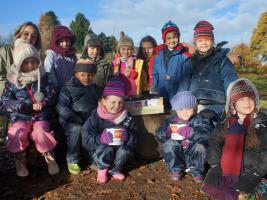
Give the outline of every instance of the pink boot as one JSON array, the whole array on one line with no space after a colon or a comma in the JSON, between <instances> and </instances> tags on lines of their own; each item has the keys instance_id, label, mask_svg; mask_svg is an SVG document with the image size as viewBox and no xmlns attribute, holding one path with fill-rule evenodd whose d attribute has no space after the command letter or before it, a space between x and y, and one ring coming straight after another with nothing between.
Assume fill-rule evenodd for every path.
<instances>
[{"instance_id":1,"label":"pink boot","mask_svg":"<svg viewBox=\"0 0 267 200\"><path fill-rule=\"evenodd\" d=\"M103 170L98 170L97 178L97 182L103 184L107 182L108 180L108 173L107 175L108 169L101 169Z\"/></svg>"},{"instance_id":2,"label":"pink boot","mask_svg":"<svg viewBox=\"0 0 267 200\"><path fill-rule=\"evenodd\" d=\"M115 173L112 175L113 178L117 180L122 181L125 179L125 175L119 172Z\"/></svg>"}]
</instances>

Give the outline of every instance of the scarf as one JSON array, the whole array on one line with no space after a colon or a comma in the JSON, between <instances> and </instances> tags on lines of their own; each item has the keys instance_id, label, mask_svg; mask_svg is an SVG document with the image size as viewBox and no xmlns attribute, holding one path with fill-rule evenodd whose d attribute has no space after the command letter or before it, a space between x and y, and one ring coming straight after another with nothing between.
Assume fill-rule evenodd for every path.
<instances>
[{"instance_id":1,"label":"scarf","mask_svg":"<svg viewBox=\"0 0 267 200\"><path fill-rule=\"evenodd\" d=\"M246 132L250 122L250 118L249 114L244 120L242 125L239 122L239 117L236 115L231 115L229 119L229 126L228 131L226 135L226 138L222 153L221 162L221 166L223 175L234 175L239 176L241 172L242 165L243 153L245 137Z\"/></svg>"},{"instance_id":2,"label":"scarf","mask_svg":"<svg viewBox=\"0 0 267 200\"><path fill-rule=\"evenodd\" d=\"M104 105L100 103L99 103L97 108L97 112L98 116L106 120L108 120L116 124L118 124L122 122L127 116L128 112L125 107L118 113L116 114L112 114L108 113Z\"/></svg>"}]
</instances>

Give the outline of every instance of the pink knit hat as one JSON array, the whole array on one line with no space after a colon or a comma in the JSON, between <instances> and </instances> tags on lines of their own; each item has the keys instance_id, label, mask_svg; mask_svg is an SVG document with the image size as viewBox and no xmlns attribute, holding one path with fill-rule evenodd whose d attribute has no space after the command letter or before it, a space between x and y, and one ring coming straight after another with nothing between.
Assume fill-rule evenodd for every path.
<instances>
[{"instance_id":1,"label":"pink knit hat","mask_svg":"<svg viewBox=\"0 0 267 200\"><path fill-rule=\"evenodd\" d=\"M105 97L111 95L118 96L124 98L126 95L125 86L122 80L118 77L115 77L113 78L109 81L107 82L103 92L103 97Z\"/></svg>"},{"instance_id":2,"label":"pink knit hat","mask_svg":"<svg viewBox=\"0 0 267 200\"><path fill-rule=\"evenodd\" d=\"M214 29L212 25L207 21L200 21L195 25L194 30L194 40L198 39L199 38L207 38L213 40L214 40L214 36L213 31Z\"/></svg>"}]
</instances>

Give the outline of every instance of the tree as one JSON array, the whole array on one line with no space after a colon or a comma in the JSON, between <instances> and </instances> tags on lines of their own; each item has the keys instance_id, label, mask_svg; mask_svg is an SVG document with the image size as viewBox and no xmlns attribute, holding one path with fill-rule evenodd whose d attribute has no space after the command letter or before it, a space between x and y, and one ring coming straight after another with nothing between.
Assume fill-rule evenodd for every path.
<instances>
[{"instance_id":1,"label":"tree","mask_svg":"<svg viewBox=\"0 0 267 200\"><path fill-rule=\"evenodd\" d=\"M108 53L108 52L112 52L116 49L117 43L116 38L113 36L106 36L105 33L101 32L98 36L98 39L102 42L104 50L104 51Z\"/></svg>"},{"instance_id":2,"label":"tree","mask_svg":"<svg viewBox=\"0 0 267 200\"><path fill-rule=\"evenodd\" d=\"M252 63L252 61L250 49L245 43L241 43L237 45L232 48L232 50L231 55L235 57L236 58L238 58L234 60L236 61L236 60L238 61L233 63L236 64L241 67L248 66Z\"/></svg>"},{"instance_id":3,"label":"tree","mask_svg":"<svg viewBox=\"0 0 267 200\"><path fill-rule=\"evenodd\" d=\"M88 19L81 13L78 13L75 18L75 21L73 21L70 23L70 27L72 31L75 35L76 37L76 41L75 45L74 45L78 52L80 52L82 49L85 35L86 35L89 29L90 23Z\"/></svg>"},{"instance_id":4,"label":"tree","mask_svg":"<svg viewBox=\"0 0 267 200\"><path fill-rule=\"evenodd\" d=\"M41 15L38 26L40 31L41 37L42 48L41 51L41 58L43 61L44 57L44 53L48 48L50 43L51 35L51 34L53 30L56 25L60 25L60 20L59 22L58 18L53 11L49 11L42 15Z\"/></svg>"},{"instance_id":5,"label":"tree","mask_svg":"<svg viewBox=\"0 0 267 200\"><path fill-rule=\"evenodd\" d=\"M251 38L251 44L250 44L252 55L262 63L262 64L267 61L267 11L261 15L259 19L256 27L253 32L253 34Z\"/></svg>"}]
</instances>

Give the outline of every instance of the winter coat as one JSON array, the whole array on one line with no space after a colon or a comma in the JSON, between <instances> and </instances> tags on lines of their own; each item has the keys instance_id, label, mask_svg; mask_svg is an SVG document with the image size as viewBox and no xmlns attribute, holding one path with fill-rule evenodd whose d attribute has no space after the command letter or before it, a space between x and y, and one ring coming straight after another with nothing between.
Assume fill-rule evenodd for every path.
<instances>
[{"instance_id":1,"label":"winter coat","mask_svg":"<svg viewBox=\"0 0 267 200\"><path fill-rule=\"evenodd\" d=\"M68 57L63 56L59 54L52 50L47 50L46 53L46 57L44 63L44 68L46 73L48 73L49 79L52 84L57 87L62 87L66 81L70 80L73 75L75 66L77 60L76 56Z\"/></svg>"},{"instance_id":2,"label":"winter coat","mask_svg":"<svg viewBox=\"0 0 267 200\"><path fill-rule=\"evenodd\" d=\"M13 63L13 57L12 52L13 48L12 45L2 45L0 48L0 75L2 76L6 76L6 74L10 67Z\"/></svg>"},{"instance_id":3,"label":"winter coat","mask_svg":"<svg viewBox=\"0 0 267 200\"><path fill-rule=\"evenodd\" d=\"M192 55L190 59L191 63L190 67L188 69L190 74L189 76L191 81L190 82L189 90L195 95L198 100L206 100L216 102L219 104L225 104L226 96L226 92L229 84L237 79L237 75L233 65L227 56L229 49L225 49L220 47L212 48L213 52L209 56L205 57L199 59L200 55L196 53ZM200 69L199 65L203 65Z\"/></svg>"},{"instance_id":4,"label":"winter coat","mask_svg":"<svg viewBox=\"0 0 267 200\"><path fill-rule=\"evenodd\" d=\"M116 125L116 124L108 120L99 117L96 110L94 110L91 116L87 119L82 128L82 144L85 149L89 152L95 151L96 148L101 144L100 141L100 136L105 128L124 128L127 130L128 136L129 137L126 143L122 144L131 151L133 151L136 145L138 137L137 127L136 126L133 118L130 113L128 113L126 118L120 123Z\"/></svg>"},{"instance_id":5,"label":"winter coat","mask_svg":"<svg viewBox=\"0 0 267 200\"><path fill-rule=\"evenodd\" d=\"M214 128L211 122L208 117L203 113L205 112L201 112L190 118L189 122L189 126L193 129L191 129L192 133L190 138L186 138L188 139L190 143L197 142L195 141L203 142L207 144L209 138ZM170 126L170 124L175 124L177 121L178 116L175 114L170 118L165 120L162 124L158 129L156 129L155 135L158 141L162 143L166 142L169 138L166 133L167 131L168 126ZM211 112L213 111L208 111Z\"/></svg>"},{"instance_id":6,"label":"winter coat","mask_svg":"<svg viewBox=\"0 0 267 200\"><path fill-rule=\"evenodd\" d=\"M186 61L190 54L187 50L182 44L178 45L176 49L172 53L168 61L165 63L165 54L167 47L164 43L157 48L157 54L151 58L152 71L153 87L156 89L159 96L162 96L169 100L178 92L176 91L181 91L188 90L188 86L184 79L185 70L186 66ZM169 76L169 80L165 78Z\"/></svg>"},{"instance_id":7,"label":"winter coat","mask_svg":"<svg viewBox=\"0 0 267 200\"><path fill-rule=\"evenodd\" d=\"M76 115L80 117L84 121L88 118L92 111L96 108L98 104L98 100L101 96L101 92L99 88L94 84L88 85L90 86L85 86L75 77L72 78L72 79L66 82L64 86L63 86L59 95L58 102L56 108L59 115L59 120L61 124L65 124L72 115Z\"/></svg>"},{"instance_id":8,"label":"winter coat","mask_svg":"<svg viewBox=\"0 0 267 200\"><path fill-rule=\"evenodd\" d=\"M19 108L21 103L32 104L34 103L31 98L30 94L27 90L27 87L33 94L37 91L38 87L37 81L33 82L22 89L18 89L15 84L12 83L8 80L6 80L5 87L2 94L0 102L1 104L1 108L10 114L10 117L12 121L20 120L25 121L29 121L29 120L33 121L48 120L50 119L53 113L53 106L55 106L57 98L57 92L55 88L48 82L48 78L45 74L41 79L41 86L40 90L44 95L44 99L43 101L44 105L43 109L39 112L32 111L30 115L20 113Z\"/></svg>"}]
</instances>

